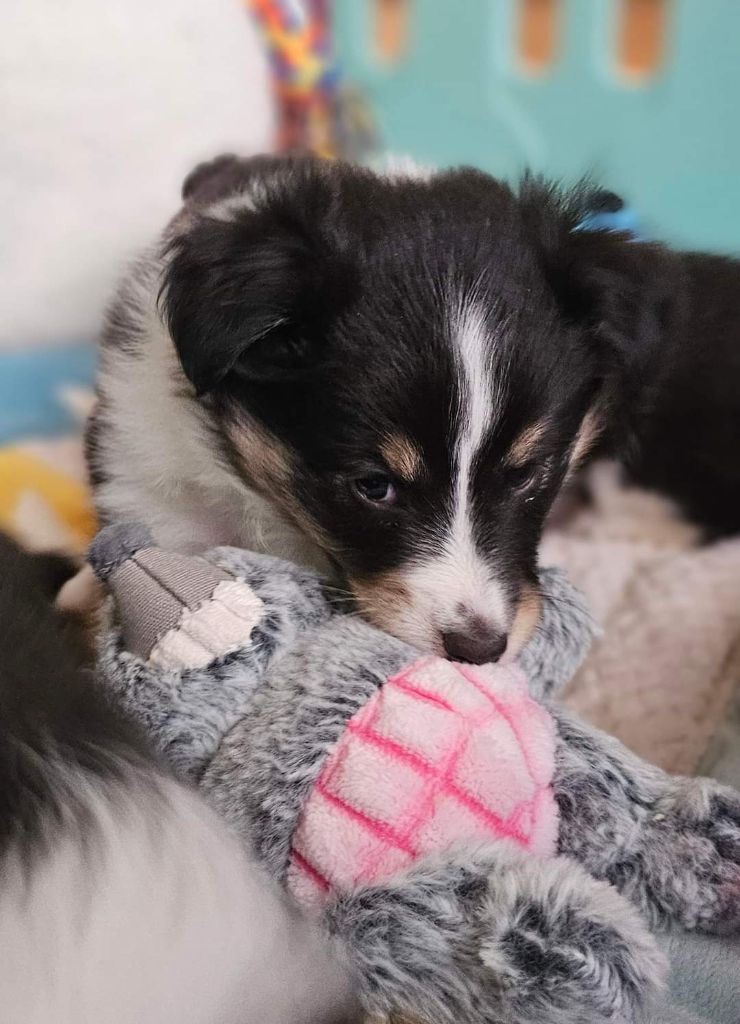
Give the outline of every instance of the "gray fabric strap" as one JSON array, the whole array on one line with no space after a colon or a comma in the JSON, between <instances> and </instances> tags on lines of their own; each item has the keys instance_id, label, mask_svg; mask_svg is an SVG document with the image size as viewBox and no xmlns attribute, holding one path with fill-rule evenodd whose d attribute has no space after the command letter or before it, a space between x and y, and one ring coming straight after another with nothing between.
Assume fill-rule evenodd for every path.
<instances>
[{"instance_id":1,"label":"gray fabric strap","mask_svg":"<svg viewBox=\"0 0 740 1024\"><path fill-rule=\"evenodd\" d=\"M155 548L147 548L136 553L134 561L185 607L195 608L210 597L219 582L233 578L223 570L202 558L183 555Z\"/></svg>"},{"instance_id":2,"label":"gray fabric strap","mask_svg":"<svg viewBox=\"0 0 740 1024\"><path fill-rule=\"evenodd\" d=\"M137 552L111 574L110 583L116 597L119 619L125 643L129 650L147 660L158 639L179 624L184 609L194 609L210 598L218 583L232 578L229 574L202 558L188 557L154 548L147 548Z\"/></svg>"},{"instance_id":3,"label":"gray fabric strap","mask_svg":"<svg viewBox=\"0 0 740 1024\"><path fill-rule=\"evenodd\" d=\"M146 660L158 638L178 624L183 610L182 603L163 589L161 585L133 561L129 559L110 576L110 584L116 600L118 618L124 644L129 651Z\"/></svg>"}]
</instances>

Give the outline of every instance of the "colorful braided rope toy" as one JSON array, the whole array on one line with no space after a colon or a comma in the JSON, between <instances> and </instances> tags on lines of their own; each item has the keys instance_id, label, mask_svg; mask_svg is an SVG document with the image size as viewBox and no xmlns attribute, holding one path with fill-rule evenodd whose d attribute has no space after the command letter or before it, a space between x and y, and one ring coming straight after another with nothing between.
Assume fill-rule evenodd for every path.
<instances>
[{"instance_id":1,"label":"colorful braided rope toy","mask_svg":"<svg viewBox=\"0 0 740 1024\"><path fill-rule=\"evenodd\" d=\"M278 119L276 147L279 152L299 150L312 152L319 156L358 159L374 147L374 130L368 108L360 96L345 80L333 49L328 0L246 0L267 50Z\"/></svg>"}]
</instances>

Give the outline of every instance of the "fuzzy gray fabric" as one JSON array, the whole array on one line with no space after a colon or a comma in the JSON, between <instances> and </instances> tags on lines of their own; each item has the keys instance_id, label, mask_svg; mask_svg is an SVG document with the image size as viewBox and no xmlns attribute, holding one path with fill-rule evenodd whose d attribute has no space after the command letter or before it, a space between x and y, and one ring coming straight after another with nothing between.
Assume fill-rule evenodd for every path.
<instances>
[{"instance_id":1,"label":"fuzzy gray fabric","mask_svg":"<svg viewBox=\"0 0 740 1024\"><path fill-rule=\"evenodd\" d=\"M723 934L740 929L740 794L711 780L673 777L635 757L617 740L590 727L560 709L554 708L559 737L555 791L561 815L559 852L580 861L594 877L606 879L632 901L653 925L677 922L687 929Z\"/></svg>"},{"instance_id":2,"label":"fuzzy gray fabric","mask_svg":"<svg viewBox=\"0 0 740 1024\"><path fill-rule=\"evenodd\" d=\"M542 862L504 844L475 849L469 847L427 859L388 883L364 887L340 898L328 911L329 926L348 943L358 970L363 1004L379 1015L400 1011L401 1017L445 1024L592 1024L598 1021L635 1021L641 1002L663 972L662 958L634 909L609 886L592 880L576 863L560 858Z\"/></svg>"},{"instance_id":3,"label":"fuzzy gray fabric","mask_svg":"<svg viewBox=\"0 0 740 1024\"><path fill-rule=\"evenodd\" d=\"M675 921L688 928L720 932L740 927L740 795L706 780L673 779L636 758L616 741L582 723L545 700L572 672L588 646L593 627L581 600L559 572L542 573L543 621L521 658L534 694L543 699L555 721L557 735L555 795L560 812L559 857L546 863L503 842L462 848L422 860L387 883L362 886L335 899L324 912L327 926L345 942L355 966L365 1007L370 1014L396 1013L435 1024L584 1024L637 1022L661 980L664 960L645 923ZM233 549L219 549L205 557L248 585L262 602L262 617L241 649L198 670L176 672L156 667L124 649L114 607L100 658L104 681L183 776L199 782L211 800L260 855L274 876L284 879L294 829L304 801L347 722L389 676L417 657L412 649L356 618L335 612L314 575L278 560Z\"/></svg>"},{"instance_id":4,"label":"fuzzy gray fabric","mask_svg":"<svg viewBox=\"0 0 740 1024\"><path fill-rule=\"evenodd\" d=\"M212 802L237 830L248 836L275 875L282 878L289 862L290 842L300 811L320 772L327 753L333 748L349 721L384 681L416 657L414 650L400 641L388 636L380 649L376 638L361 621L341 614L301 637L290 651L283 655L255 693L249 711L225 738L201 781Z\"/></svg>"},{"instance_id":5,"label":"fuzzy gray fabric","mask_svg":"<svg viewBox=\"0 0 740 1024\"><path fill-rule=\"evenodd\" d=\"M120 566L129 558L143 548L151 546L152 540L149 530L139 523L122 523L116 525L115 529L101 531L93 541L87 552L87 559L99 579L107 581L112 571Z\"/></svg>"}]
</instances>

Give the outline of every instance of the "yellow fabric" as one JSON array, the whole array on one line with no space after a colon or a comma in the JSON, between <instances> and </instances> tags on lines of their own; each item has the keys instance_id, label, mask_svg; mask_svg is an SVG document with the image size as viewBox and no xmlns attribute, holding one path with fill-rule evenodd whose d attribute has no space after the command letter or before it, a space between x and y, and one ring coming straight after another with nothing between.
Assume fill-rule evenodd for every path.
<instances>
[{"instance_id":1,"label":"yellow fabric","mask_svg":"<svg viewBox=\"0 0 740 1024\"><path fill-rule=\"evenodd\" d=\"M0 529L26 544L37 538L39 547L49 545L75 552L83 551L95 533L95 518L87 490L84 484L20 447L14 446L0 450Z\"/></svg>"}]
</instances>

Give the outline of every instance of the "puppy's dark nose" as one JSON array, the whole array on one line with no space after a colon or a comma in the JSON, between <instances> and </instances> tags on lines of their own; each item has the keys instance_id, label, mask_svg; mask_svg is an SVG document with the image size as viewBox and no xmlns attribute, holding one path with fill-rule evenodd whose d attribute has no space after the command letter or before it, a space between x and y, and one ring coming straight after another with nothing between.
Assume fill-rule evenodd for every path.
<instances>
[{"instance_id":1,"label":"puppy's dark nose","mask_svg":"<svg viewBox=\"0 0 740 1024\"><path fill-rule=\"evenodd\" d=\"M507 636L484 620L476 617L471 619L463 629L443 632L442 637L445 651L449 660L472 664L485 664L497 661L505 651L507 643Z\"/></svg>"}]
</instances>

